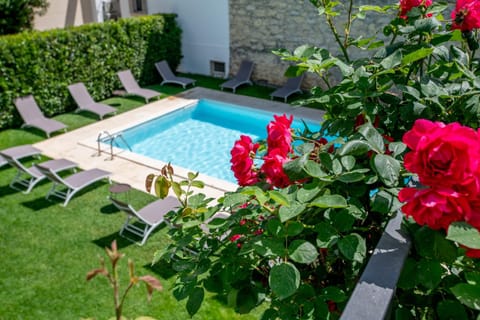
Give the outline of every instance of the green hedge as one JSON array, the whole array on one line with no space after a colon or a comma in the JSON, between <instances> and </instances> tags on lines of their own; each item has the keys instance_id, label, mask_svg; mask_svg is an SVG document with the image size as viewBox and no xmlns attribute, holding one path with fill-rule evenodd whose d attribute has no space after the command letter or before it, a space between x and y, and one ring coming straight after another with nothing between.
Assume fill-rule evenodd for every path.
<instances>
[{"instance_id":1,"label":"green hedge","mask_svg":"<svg viewBox=\"0 0 480 320\"><path fill-rule=\"evenodd\" d=\"M142 86L159 82L160 78L154 67L154 62L167 59L173 69L177 67L181 58L181 30L176 21L176 15L164 14L123 19L101 23L97 23L64 29L58 29L41 32L36 31L0 37L0 129L20 125L21 121L13 103L16 97L32 94L46 116L50 116L72 110L76 107L67 90L67 86L78 81L84 82L93 98L99 100L110 97L113 91L122 87L116 74L119 70L130 69Z\"/></svg>"}]
</instances>

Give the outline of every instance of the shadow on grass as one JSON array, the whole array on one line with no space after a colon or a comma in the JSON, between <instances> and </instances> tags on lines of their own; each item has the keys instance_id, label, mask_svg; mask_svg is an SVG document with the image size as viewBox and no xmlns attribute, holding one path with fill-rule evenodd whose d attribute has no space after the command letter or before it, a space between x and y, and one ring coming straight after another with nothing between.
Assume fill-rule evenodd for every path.
<instances>
[{"instance_id":1,"label":"shadow on grass","mask_svg":"<svg viewBox=\"0 0 480 320\"><path fill-rule=\"evenodd\" d=\"M3 197L5 197L21 191L18 191L12 188L8 185L4 185L6 186L0 186L0 198Z\"/></svg>"},{"instance_id":2,"label":"shadow on grass","mask_svg":"<svg viewBox=\"0 0 480 320\"><path fill-rule=\"evenodd\" d=\"M119 250L130 246L134 244L134 243L120 236L118 232L116 232L98 239L91 241L95 244L101 248L109 247L110 248L113 241L114 240L116 240L117 246Z\"/></svg>"},{"instance_id":3,"label":"shadow on grass","mask_svg":"<svg viewBox=\"0 0 480 320\"><path fill-rule=\"evenodd\" d=\"M32 210L36 211L40 210L56 205L62 204L64 202L60 199L54 198L46 199L44 195L41 197L30 201L22 202L22 205Z\"/></svg>"},{"instance_id":4,"label":"shadow on grass","mask_svg":"<svg viewBox=\"0 0 480 320\"><path fill-rule=\"evenodd\" d=\"M153 264L147 264L143 266L145 269L149 270L154 273L166 280L172 277L176 274L176 271L172 268L172 264L161 260Z\"/></svg>"},{"instance_id":5,"label":"shadow on grass","mask_svg":"<svg viewBox=\"0 0 480 320\"><path fill-rule=\"evenodd\" d=\"M112 204L109 204L104 206L100 209L100 212L103 214L111 215L109 214L114 214L120 212L120 210Z\"/></svg>"}]
</instances>

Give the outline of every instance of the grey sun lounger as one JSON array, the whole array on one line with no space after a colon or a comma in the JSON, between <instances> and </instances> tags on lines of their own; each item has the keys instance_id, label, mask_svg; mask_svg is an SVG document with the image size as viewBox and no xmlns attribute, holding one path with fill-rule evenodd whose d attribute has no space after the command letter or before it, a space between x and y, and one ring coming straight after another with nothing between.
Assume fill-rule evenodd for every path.
<instances>
[{"instance_id":1,"label":"grey sun lounger","mask_svg":"<svg viewBox=\"0 0 480 320\"><path fill-rule=\"evenodd\" d=\"M9 156L14 159L18 160L23 158L40 155L42 151L36 148L31 145L19 145L21 146L16 146L1 150L0 151L0 167L1 167L9 163L5 157L1 155L3 153Z\"/></svg>"},{"instance_id":2,"label":"grey sun lounger","mask_svg":"<svg viewBox=\"0 0 480 320\"><path fill-rule=\"evenodd\" d=\"M67 206L71 198L79 191L96 182L105 178L109 178L110 172L99 169L91 169L75 173L64 178L58 175L56 171L41 163L42 164L36 164L37 169L50 180L53 182L53 186L47 194L46 197L48 199L52 195L64 200L63 206ZM58 190L57 187L64 187L64 190Z\"/></svg>"},{"instance_id":3,"label":"grey sun lounger","mask_svg":"<svg viewBox=\"0 0 480 320\"><path fill-rule=\"evenodd\" d=\"M15 176L12 180L9 186L16 190L22 191L27 194L40 182L46 178L46 175L39 170L36 164L29 167L24 166L19 160L19 159L13 156L15 154L7 150L0 152L0 155L13 167L17 169L17 172ZM57 160L49 160L40 164L42 166L53 172L59 172L69 169L73 169L78 165L75 163L65 159L59 159ZM19 189L18 185L23 186L26 190Z\"/></svg>"},{"instance_id":4,"label":"grey sun lounger","mask_svg":"<svg viewBox=\"0 0 480 320\"><path fill-rule=\"evenodd\" d=\"M119 233L123 237L133 242L138 242L129 237L125 232L128 232L141 238L139 245L144 244L152 232L160 225L164 222L168 222L165 219L165 215L169 212L178 208L180 204L177 198L172 196L169 196L164 199L157 200L149 204L137 211L130 204L122 202L115 198L111 197L110 198L115 207L127 214L126 220Z\"/></svg>"},{"instance_id":5,"label":"grey sun lounger","mask_svg":"<svg viewBox=\"0 0 480 320\"><path fill-rule=\"evenodd\" d=\"M121 83L127 93L127 94L140 96L144 98L148 104L149 99L160 96L162 94L154 90L142 88L138 84L130 70L124 70L117 73Z\"/></svg>"},{"instance_id":6,"label":"grey sun lounger","mask_svg":"<svg viewBox=\"0 0 480 320\"><path fill-rule=\"evenodd\" d=\"M182 85L183 88L191 84L194 85L196 80L184 77L180 77L175 75L172 71L167 61L164 60L159 62L155 63L155 66L158 72L164 80L161 83L161 85L168 83L172 83Z\"/></svg>"},{"instance_id":7,"label":"grey sun lounger","mask_svg":"<svg viewBox=\"0 0 480 320\"><path fill-rule=\"evenodd\" d=\"M222 91L225 87L226 88L232 89L233 93L235 93L236 88L244 84L247 84L252 85L250 78L253 71L254 66L253 62L247 60L243 60L237 73L234 78L227 81L220 85Z\"/></svg>"},{"instance_id":8,"label":"grey sun lounger","mask_svg":"<svg viewBox=\"0 0 480 320\"><path fill-rule=\"evenodd\" d=\"M288 97L293 94L296 93L302 93L301 86L304 76L304 74L301 75L296 77L290 78L287 79L287 81L283 87L279 88L270 94L272 100L275 97L284 99L284 102L287 102Z\"/></svg>"},{"instance_id":9,"label":"grey sun lounger","mask_svg":"<svg viewBox=\"0 0 480 320\"><path fill-rule=\"evenodd\" d=\"M62 130L66 131L66 125L58 121L51 119L45 117L41 111L34 98L31 94L27 96L15 99L14 103L20 115L24 121L22 127L33 127L43 131L46 133L47 137L50 137L50 134L57 131Z\"/></svg>"},{"instance_id":10,"label":"grey sun lounger","mask_svg":"<svg viewBox=\"0 0 480 320\"><path fill-rule=\"evenodd\" d=\"M106 115L111 114L115 114L117 110L111 106L101 103L95 102L82 82L80 82L68 86L68 89L78 107L75 112L86 111L97 114L101 120Z\"/></svg>"}]
</instances>

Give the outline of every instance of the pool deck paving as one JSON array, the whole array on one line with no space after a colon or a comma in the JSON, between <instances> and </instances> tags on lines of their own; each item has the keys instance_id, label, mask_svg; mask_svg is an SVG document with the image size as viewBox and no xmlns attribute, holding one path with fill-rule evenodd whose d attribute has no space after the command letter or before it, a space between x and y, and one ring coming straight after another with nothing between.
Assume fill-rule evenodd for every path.
<instances>
[{"instance_id":1,"label":"pool deck paving","mask_svg":"<svg viewBox=\"0 0 480 320\"><path fill-rule=\"evenodd\" d=\"M106 137L107 133L115 135L126 129L165 114L192 104L198 99L203 98L247 106L273 112L277 114L292 114L296 117L322 121L323 111L301 107L296 107L280 102L248 97L225 92L196 87L178 95L151 102L144 106L135 109L53 137L34 144L36 148L40 149L44 155L56 159L64 158L75 162L83 170L98 168L111 172L111 180L117 183L126 183L138 190L146 192L145 185L145 179L150 173L158 174L165 163L161 161L153 159L114 147L112 160L109 145L102 143L100 154L98 150L98 136ZM225 191L232 191L238 188L236 184L217 179L200 174L199 179L205 182L205 188L198 191L216 199L223 195ZM174 166L175 176L180 180L185 178L189 170Z\"/></svg>"}]
</instances>

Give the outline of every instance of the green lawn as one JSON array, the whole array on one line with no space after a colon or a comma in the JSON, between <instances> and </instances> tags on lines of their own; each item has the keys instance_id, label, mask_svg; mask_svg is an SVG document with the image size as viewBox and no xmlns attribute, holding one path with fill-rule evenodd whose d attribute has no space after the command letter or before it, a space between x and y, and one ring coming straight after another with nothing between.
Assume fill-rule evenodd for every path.
<instances>
[{"instance_id":1,"label":"green lawn","mask_svg":"<svg viewBox=\"0 0 480 320\"><path fill-rule=\"evenodd\" d=\"M153 234L143 247L130 243L117 235L125 216L114 208L107 199L109 185L105 182L97 183L74 197L67 207L62 207L60 200L47 201L44 197L51 185L48 181L38 185L27 195L10 188L9 183L16 172L6 165L0 170L0 302L0 319L79 319L84 318L107 319L114 316L113 301L111 289L104 277L98 277L87 283L85 278L88 271L99 266L99 257L105 256L104 247L110 245L113 239L117 239L120 251L127 256L120 261L120 272L124 277L123 286L127 283L127 259L133 259L138 275L152 274L160 279L164 287L164 292L155 292L151 303L147 302L145 289L143 285L131 291L125 303L124 316L131 318L143 315L163 319L189 319L184 305L186 301L177 302L171 292L173 283L172 270L166 265L150 265L155 251L167 245L166 226ZM208 296L201 309L192 319L258 319L260 314L238 315L221 300L213 296ZM11 146L38 142L44 138L43 133L30 129L9 129L0 131L0 150ZM70 130L97 121L96 117L83 113L79 114L67 113L54 118L67 124ZM103 101L123 112L142 105L142 99L117 97ZM153 200L152 196L134 190L129 193L130 202L138 208ZM273 89L253 86L239 89L237 93L266 98ZM216 89L223 80L206 77L187 75L196 78L199 86ZM150 86L168 95L178 93L184 89L174 86ZM28 159L26 163L44 160Z\"/></svg>"}]
</instances>

